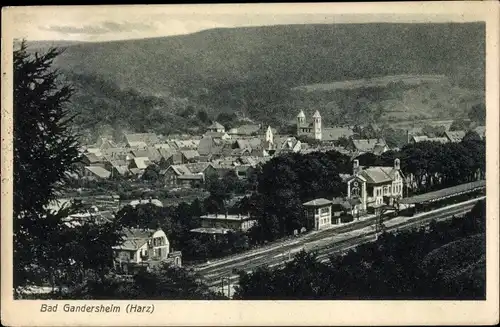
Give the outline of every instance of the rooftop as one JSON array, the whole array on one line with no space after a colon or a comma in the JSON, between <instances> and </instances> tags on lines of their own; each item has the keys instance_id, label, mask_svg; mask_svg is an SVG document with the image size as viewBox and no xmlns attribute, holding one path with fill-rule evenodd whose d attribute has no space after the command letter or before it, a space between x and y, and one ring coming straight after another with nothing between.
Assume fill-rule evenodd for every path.
<instances>
[{"instance_id":1,"label":"rooftop","mask_svg":"<svg viewBox=\"0 0 500 327\"><path fill-rule=\"evenodd\" d=\"M231 214L227 214L227 215L223 213L224 214L209 214L201 216L200 215L200 219L213 219L228 220L232 220L239 221L248 220L252 218L248 215L243 215L239 214L237 215Z\"/></svg>"},{"instance_id":2,"label":"rooftop","mask_svg":"<svg viewBox=\"0 0 500 327\"><path fill-rule=\"evenodd\" d=\"M332 204L332 201L328 200L324 198L319 198L307 202L302 204L305 206L316 207L330 205Z\"/></svg>"}]
</instances>

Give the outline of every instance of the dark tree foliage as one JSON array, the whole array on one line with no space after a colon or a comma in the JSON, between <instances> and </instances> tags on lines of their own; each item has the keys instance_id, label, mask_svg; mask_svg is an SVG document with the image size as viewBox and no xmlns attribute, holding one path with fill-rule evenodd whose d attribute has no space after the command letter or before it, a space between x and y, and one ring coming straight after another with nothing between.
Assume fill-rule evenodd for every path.
<instances>
[{"instance_id":1,"label":"dark tree foliage","mask_svg":"<svg viewBox=\"0 0 500 327\"><path fill-rule=\"evenodd\" d=\"M73 92L72 86L62 83L58 72L51 69L52 62L61 52L56 49L50 49L47 53L31 55L26 51L26 44L22 43L20 49L14 51L14 199L14 216L39 217L48 201L54 199L57 191L55 186L65 178L65 174L72 165L78 161L78 154L76 138L72 133L69 125L72 119L69 115L68 103Z\"/></svg>"},{"instance_id":2,"label":"dark tree foliage","mask_svg":"<svg viewBox=\"0 0 500 327\"><path fill-rule=\"evenodd\" d=\"M480 300L485 298L485 200L477 203L471 211L463 218L453 218L447 221L431 222L428 230L422 228L417 230L402 231L396 234L383 234L376 242L359 245L344 255L332 256L328 262L319 262L314 253L299 253L292 262L287 263L283 268L259 268L251 273L241 272L238 289L234 297L245 300L280 299L284 300L299 299L446 299Z\"/></svg>"},{"instance_id":3,"label":"dark tree foliage","mask_svg":"<svg viewBox=\"0 0 500 327\"><path fill-rule=\"evenodd\" d=\"M54 199L69 169L79 159L75 135L71 133L69 125L71 119L68 115L67 105L73 92L71 86L62 83L57 72L51 69L52 63L60 51L52 48L45 54L28 55L24 41L18 49L14 51L14 157L13 161L14 167L13 211L14 223L14 283L16 288L36 280L36 273L30 270L43 255L44 250L38 245L47 241L46 234L58 228L60 216L50 216L44 219L47 213L45 207L49 201Z\"/></svg>"},{"instance_id":4,"label":"dark tree foliage","mask_svg":"<svg viewBox=\"0 0 500 327\"><path fill-rule=\"evenodd\" d=\"M320 197L330 198L334 196L341 196L345 191L345 186L338 173L349 173L351 164L348 157L335 151L325 152L314 152L306 155L296 154L288 154L274 158L262 166L262 171L258 176L257 191L251 200L251 212L258 221L258 226L251 234L259 238L254 241L270 241L279 237L292 234L294 230L306 226L302 203Z\"/></svg>"},{"instance_id":5,"label":"dark tree foliage","mask_svg":"<svg viewBox=\"0 0 500 327\"><path fill-rule=\"evenodd\" d=\"M71 214L75 213L78 208L74 206L65 207L57 212L47 210L47 206L64 186L71 168L79 159L76 139L69 125L72 118L68 113L68 104L73 91L72 87L60 80L59 73L51 69L53 61L61 52L56 49L51 49L45 54L28 55L24 41L18 49L14 51L14 208L13 212L14 254L14 287L16 296L20 296L25 286L48 284L53 288L76 285L91 275L98 279L102 279L111 263L111 247L117 243L120 237L114 224L95 224L91 222L75 225L64 220Z\"/></svg>"},{"instance_id":6,"label":"dark tree foliage","mask_svg":"<svg viewBox=\"0 0 500 327\"><path fill-rule=\"evenodd\" d=\"M209 300L226 299L225 297L216 293L203 284L195 274L185 269L163 265L150 272L143 271L138 273L131 281L126 281L109 278L103 281L97 281L89 282L84 286L75 290L69 294L62 295L60 298L95 300L164 300Z\"/></svg>"}]
</instances>

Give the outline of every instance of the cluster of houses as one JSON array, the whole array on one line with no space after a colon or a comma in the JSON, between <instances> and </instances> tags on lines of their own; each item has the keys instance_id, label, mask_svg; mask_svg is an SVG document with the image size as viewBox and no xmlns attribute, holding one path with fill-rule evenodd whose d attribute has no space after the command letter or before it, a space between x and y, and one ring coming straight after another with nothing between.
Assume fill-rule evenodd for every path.
<instances>
[{"instance_id":1,"label":"cluster of houses","mask_svg":"<svg viewBox=\"0 0 500 327\"><path fill-rule=\"evenodd\" d=\"M208 175L216 173L220 174L233 170L239 178L247 178L256 166L265 162L275 155L285 152L298 152L307 146L294 137L276 135L276 131L270 127L264 128L260 125L249 124L234 128L226 132L224 127L215 121L201 137L181 136L177 138L164 138L153 133L125 134L125 144L116 144L111 140L104 138L100 138L97 144L82 149L82 161L75 166L80 178L88 180L101 180L119 177L124 178L140 178L150 166L155 166L159 172L159 178L165 181L165 186L176 187L192 187L203 182Z\"/></svg>"},{"instance_id":2,"label":"cluster of houses","mask_svg":"<svg viewBox=\"0 0 500 327\"><path fill-rule=\"evenodd\" d=\"M227 130L219 123L213 122L202 136L182 136L166 138L153 133L125 134L125 142L119 145L106 138L100 138L96 144L83 148L81 162L75 166L80 178L86 180L99 180L117 178L140 179L151 166L166 188L190 188L202 186L210 176L222 176L231 171L239 178L248 178L258 166L278 155L291 152L300 153L335 150L353 157L353 174L340 176L346 184L346 197L328 199L320 198L303 203L308 224L304 228L317 230L343 223L342 216L358 217L382 207L398 205L403 196L403 188L405 177L400 168L400 160L396 159L392 167L361 167L355 157L365 153L381 154L391 149L383 138L361 139L354 138L354 126L322 127L321 115L317 110L309 123L303 111L296 116L296 135L279 135L275 129L257 124L248 124ZM126 229L122 245L114 247L116 271L129 275L138 269L147 269L164 262L181 267L182 252L172 250L164 230ZM218 235L234 231L247 232L257 222L248 214L232 215L224 213L203 215L199 219L201 225L190 232ZM462 141L467 131L446 131L442 137L430 137L415 129L408 132L408 144L429 141L445 143ZM73 219L69 223L101 215L104 222L110 219L106 210L99 212L94 208ZM159 200L134 200L130 205L134 206L145 203L163 206ZM481 138L485 137L484 125L474 129ZM303 136L318 141L313 145L305 144ZM108 205L116 205L116 198L104 199ZM341 147L337 142L342 138L349 141Z\"/></svg>"},{"instance_id":3,"label":"cluster of houses","mask_svg":"<svg viewBox=\"0 0 500 327\"><path fill-rule=\"evenodd\" d=\"M450 143L457 143L462 141L468 131L464 130L458 130L452 131L448 130L444 131L443 136L429 136L424 134L421 129L413 129L412 133L409 130L407 134L408 138L408 143L413 144L421 142L427 142ZM485 126L477 126L470 131L476 132L480 139L485 139L486 131Z\"/></svg>"}]
</instances>

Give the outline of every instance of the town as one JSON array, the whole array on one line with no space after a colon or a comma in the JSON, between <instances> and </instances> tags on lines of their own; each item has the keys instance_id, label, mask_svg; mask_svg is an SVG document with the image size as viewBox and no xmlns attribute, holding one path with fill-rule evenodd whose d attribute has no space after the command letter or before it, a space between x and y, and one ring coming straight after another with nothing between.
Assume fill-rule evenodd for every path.
<instances>
[{"instance_id":1,"label":"town","mask_svg":"<svg viewBox=\"0 0 500 327\"><path fill-rule=\"evenodd\" d=\"M265 26L205 30L197 34L105 42L60 43L56 46L20 40L14 51L13 231L14 257L13 292L15 299L186 300L273 300L486 299L486 107L484 85L484 40L484 23L457 24L452 28L437 24L337 24ZM436 57L424 41L412 42L412 35L421 35L443 53ZM463 66L462 56L472 56L470 62Z\"/></svg>"},{"instance_id":2,"label":"town","mask_svg":"<svg viewBox=\"0 0 500 327\"><path fill-rule=\"evenodd\" d=\"M310 231L328 230L335 231L332 227L355 226L355 222L368 221L377 217L383 212L410 212L427 201L407 201L414 195L441 189L446 185L454 186L458 181L442 184L443 172L418 174L397 156L403 150L396 148L390 148L382 137L362 138L356 130L376 136L380 131L375 124L364 126L322 127L320 111L316 111L309 121L302 110L296 116L296 135L279 135L274 127L257 124L248 124L227 130L223 125L214 120L203 135L159 136L153 133L124 134L124 143L116 143L109 138L99 137L96 143L81 147L82 160L74 166L74 196L67 199L77 200L82 210L67 217L67 225L86 221L103 222L118 220L125 226L122 244L113 247L115 272L122 276L130 276L142 269L150 270L162 263L180 267L182 265L208 271L210 261L257 249L268 242L279 240L290 235L297 237ZM349 174L343 168L330 172L340 179L339 192L331 191L328 197L320 197L324 192L307 194L296 215L302 216L292 230L279 232L261 240L254 233L263 226L247 202L253 197L263 165L273 159L292 154L306 156L316 153L336 153L353 166ZM427 135L418 126L407 131L407 149L410 153L419 143L427 147L429 143L445 147L464 143L485 142L485 127L471 121L465 130L450 130L451 120L440 135ZM187 223L182 235L163 229L160 216L164 206L191 205L193 194L204 209L188 213L192 221ZM484 169L479 161L474 163L464 180L465 191L449 188L437 200L468 194L468 198L485 193ZM126 183L134 190L128 194L120 193L120 185ZM224 277L210 278L217 290ZM227 285L221 289L228 294L232 293ZM177 203L170 201L173 194L177 194ZM94 192L102 186L102 195ZM54 202L60 206L65 200Z\"/></svg>"}]
</instances>

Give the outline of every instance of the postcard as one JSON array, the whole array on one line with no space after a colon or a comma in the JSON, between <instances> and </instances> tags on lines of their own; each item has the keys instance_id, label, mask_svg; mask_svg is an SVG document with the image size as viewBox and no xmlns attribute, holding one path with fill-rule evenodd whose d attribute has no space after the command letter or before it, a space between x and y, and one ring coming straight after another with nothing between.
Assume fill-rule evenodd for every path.
<instances>
[{"instance_id":1,"label":"postcard","mask_svg":"<svg viewBox=\"0 0 500 327\"><path fill-rule=\"evenodd\" d=\"M11 326L346 325L486 325L499 323L498 247L499 113L499 7L497 2L461 2L161 5L5 7L2 12L2 323Z\"/></svg>"}]
</instances>

